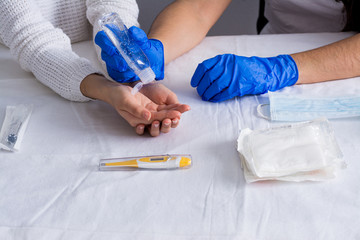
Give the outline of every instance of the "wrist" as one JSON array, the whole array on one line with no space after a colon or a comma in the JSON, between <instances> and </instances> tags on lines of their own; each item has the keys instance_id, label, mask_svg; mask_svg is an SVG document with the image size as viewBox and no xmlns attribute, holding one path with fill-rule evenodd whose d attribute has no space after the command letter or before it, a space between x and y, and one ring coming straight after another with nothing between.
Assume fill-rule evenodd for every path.
<instances>
[{"instance_id":1,"label":"wrist","mask_svg":"<svg viewBox=\"0 0 360 240\"><path fill-rule=\"evenodd\" d=\"M275 83L275 90L278 90L283 88L289 86L295 85L299 78L299 74L297 64L291 55L287 55L286 54L282 55L279 55L273 59L273 74L277 80Z\"/></svg>"},{"instance_id":2,"label":"wrist","mask_svg":"<svg viewBox=\"0 0 360 240\"><path fill-rule=\"evenodd\" d=\"M80 90L84 96L94 99L99 100L106 102L109 102L108 95L109 97L108 91L109 87L113 87L119 85L118 83L112 82L107 79L102 75L96 73L88 75L84 78L80 85Z\"/></svg>"},{"instance_id":3,"label":"wrist","mask_svg":"<svg viewBox=\"0 0 360 240\"><path fill-rule=\"evenodd\" d=\"M287 86L292 86L296 84L298 82L299 78L299 71L297 63L293 57L291 56L293 55L284 55L284 56L288 61L288 68L289 70L292 74L289 75L289 79L290 78L287 84Z\"/></svg>"}]
</instances>

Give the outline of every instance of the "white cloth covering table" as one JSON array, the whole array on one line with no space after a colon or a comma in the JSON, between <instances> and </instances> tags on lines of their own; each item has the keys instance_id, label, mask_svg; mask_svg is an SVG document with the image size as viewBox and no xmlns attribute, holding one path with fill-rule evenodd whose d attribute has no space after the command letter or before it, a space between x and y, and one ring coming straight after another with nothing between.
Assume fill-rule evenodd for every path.
<instances>
[{"instance_id":1,"label":"white cloth covering table","mask_svg":"<svg viewBox=\"0 0 360 240\"><path fill-rule=\"evenodd\" d=\"M2 123L7 105L26 103L33 104L34 108L20 151L15 153L0 151L0 239L151 239L355 239L360 239L360 118L330 120L348 166L336 179L325 182L305 182L299 183L277 182L245 183L236 147L236 140L241 129L247 127L258 129L278 124L259 118L256 113L256 106L264 100L265 96L250 96L217 103L203 102L190 85L190 79L198 63L217 54L232 53L248 56L269 56L296 52L321 46L348 37L352 33L320 33L314 34L208 37L197 47L168 65L163 83L174 91L182 103L189 104L192 109L183 115L178 128L155 138L148 136L137 136L134 131L110 106L98 101L75 103L63 99L37 81L32 74L24 72L12 58L7 48L0 46L0 118ZM193 167L187 170L157 171L98 172L98 163L100 158L163 154L180 153L191 154L193 158ZM78 54L97 62L92 42L84 42L72 46Z\"/></svg>"}]
</instances>

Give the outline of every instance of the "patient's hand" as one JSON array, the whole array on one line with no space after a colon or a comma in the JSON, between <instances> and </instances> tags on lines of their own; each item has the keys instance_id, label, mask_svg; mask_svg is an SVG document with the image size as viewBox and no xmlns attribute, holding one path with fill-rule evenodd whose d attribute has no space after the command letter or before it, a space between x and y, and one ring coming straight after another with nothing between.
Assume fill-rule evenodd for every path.
<instances>
[{"instance_id":1,"label":"patient's hand","mask_svg":"<svg viewBox=\"0 0 360 240\"><path fill-rule=\"evenodd\" d=\"M140 91L143 94L148 98L155 103L160 105L169 107L175 104L177 105L176 110L182 113L186 112L186 111L190 110L190 106L183 104L179 104L177 97L174 93L162 84L158 82L155 82L144 85ZM148 130L152 136L156 136L160 134L160 132L166 133L170 131L171 128L175 128L179 125L180 116L173 118L169 117L164 119L161 121L154 121L151 126L148 126ZM139 124L136 128L136 132L141 135L144 131L144 124Z\"/></svg>"},{"instance_id":2,"label":"patient's hand","mask_svg":"<svg viewBox=\"0 0 360 240\"><path fill-rule=\"evenodd\" d=\"M160 128L160 121L165 127L167 119L169 122L169 131L171 126L171 120L180 119L181 114L189 109L188 105L177 104L177 98L173 99L174 95L171 91L164 87L150 87L156 89L162 89L162 91L154 90L150 95L159 102L157 104L151 100L142 93L140 92L134 95L131 94L131 87L109 81L102 76L92 74L83 79L80 86L82 93L86 96L106 102L113 106L116 110L131 126L135 127L136 132L140 135L144 133L145 126L147 125L151 136L158 136L160 132L168 132L165 130L163 131L163 127ZM162 94L166 92L172 93L167 95L172 95L169 101L168 97L156 99L153 94Z\"/></svg>"}]
</instances>

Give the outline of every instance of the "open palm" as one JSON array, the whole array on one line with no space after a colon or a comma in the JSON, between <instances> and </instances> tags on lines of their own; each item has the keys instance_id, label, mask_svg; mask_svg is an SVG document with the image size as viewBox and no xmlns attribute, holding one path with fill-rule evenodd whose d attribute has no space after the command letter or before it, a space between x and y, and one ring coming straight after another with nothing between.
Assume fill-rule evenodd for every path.
<instances>
[{"instance_id":1,"label":"open palm","mask_svg":"<svg viewBox=\"0 0 360 240\"><path fill-rule=\"evenodd\" d=\"M165 87L151 87L153 91L145 88L144 92L149 94L155 101L144 95L142 91L134 95L131 94L131 87L123 85L113 86L109 96L110 103L125 120L128 121L131 126L136 127L136 132L139 134L143 134L145 125L149 127L150 134L153 136L157 136L161 130L159 125L166 120L170 121L174 119L180 119L182 113L190 109L188 105L180 104L177 101L176 94L172 95L173 93ZM157 94L168 92L167 97L164 98L160 97L156 99ZM153 129L151 128L157 128L160 130ZM171 126L168 128L178 126Z\"/></svg>"}]
</instances>

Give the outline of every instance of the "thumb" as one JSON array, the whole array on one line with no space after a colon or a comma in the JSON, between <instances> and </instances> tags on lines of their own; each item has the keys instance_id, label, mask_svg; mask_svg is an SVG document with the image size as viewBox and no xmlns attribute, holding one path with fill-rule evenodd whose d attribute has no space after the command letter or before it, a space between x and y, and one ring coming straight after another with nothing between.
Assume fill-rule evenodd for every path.
<instances>
[{"instance_id":1,"label":"thumb","mask_svg":"<svg viewBox=\"0 0 360 240\"><path fill-rule=\"evenodd\" d=\"M101 49L103 53L104 51L107 55L112 56L116 53L117 53L116 47L113 44L104 31L99 31L96 35L94 41Z\"/></svg>"},{"instance_id":2,"label":"thumb","mask_svg":"<svg viewBox=\"0 0 360 240\"><path fill-rule=\"evenodd\" d=\"M130 35L139 46L143 49L147 49L149 44L149 41L145 32L141 29L135 26L132 26L129 30Z\"/></svg>"}]
</instances>

